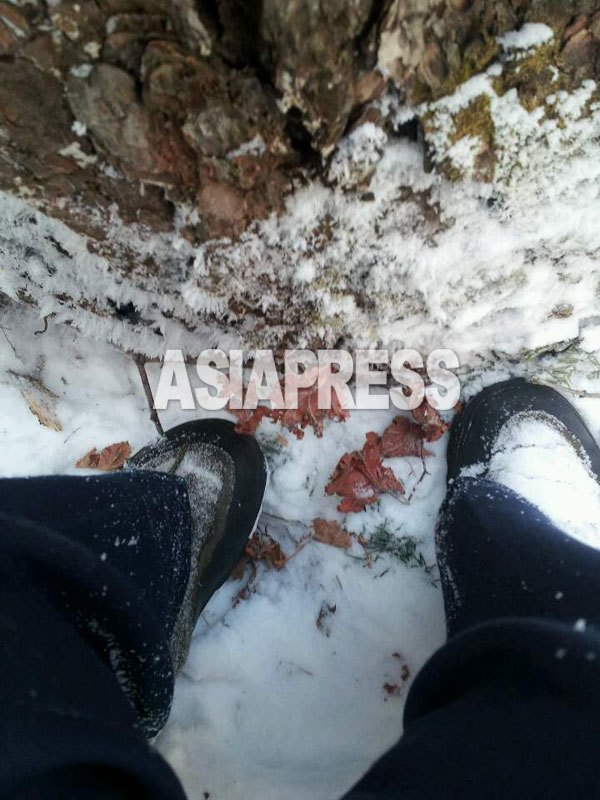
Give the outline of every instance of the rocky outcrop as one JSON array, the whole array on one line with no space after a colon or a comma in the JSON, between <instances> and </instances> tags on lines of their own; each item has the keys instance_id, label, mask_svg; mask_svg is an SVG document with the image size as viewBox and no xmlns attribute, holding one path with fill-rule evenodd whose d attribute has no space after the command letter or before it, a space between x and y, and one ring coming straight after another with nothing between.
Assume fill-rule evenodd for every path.
<instances>
[{"instance_id":1,"label":"rocky outcrop","mask_svg":"<svg viewBox=\"0 0 600 800\"><path fill-rule=\"evenodd\" d=\"M199 222L185 234L194 240L239 235L251 221L279 208L300 172L311 171L319 158L334 149L358 103L370 100L363 74L375 65L379 5L373 0L331 2L326 10L316 3L271 1L262 4L241 2L195 3L190 0L84 0L80 3L27 0L18 4L0 3L0 187L23 195L73 225L84 223L85 208L92 209L96 218L114 203L122 220L134 220L158 231L173 224L175 205L184 204L196 210ZM70 197L69 208L61 208L63 196Z\"/></svg>"},{"instance_id":2,"label":"rocky outcrop","mask_svg":"<svg viewBox=\"0 0 600 800\"><path fill-rule=\"evenodd\" d=\"M424 138L429 167L452 179L496 180L510 171L505 163L512 151L495 121L496 99L515 94L523 108L553 119L553 95L574 90L600 73L600 14L591 0L398 0L222 0L218 3L189 0L0 0L0 189L81 235L87 251L118 284L129 286L126 303L95 296L84 286L63 286L53 303L100 318L132 303L136 292L150 292L164 315L176 316L188 331L213 319L222 327L233 323L242 331L266 325L286 330L285 318L261 318L262 311L232 296L199 310L184 288L200 257L207 262L204 291L222 283L219 249L252 231L253 222L281 212L288 197L310 181L368 198L370 178L389 138L411 131ZM0 238L0 256L11 275L1 285L12 294L36 303L35 274L19 236L13 241L6 225ZM545 24L552 35L542 46L513 57L501 37L527 24ZM444 100L475 76L499 64L503 69L489 72L485 90L471 92L467 102L444 105ZM288 310L289 334L303 327L303 312L290 298L277 301ZM65 246L60 244L49 270L62 270ZM250 295L260 296L266 277L257 273ZM404 115L390 114L390 98L405 108ZM146 317L132 311L130 322L144 326Z\"/></svg>"},{"instance_id":3,"label":"rocky outcrop","mask_svg":"<svg viewBox=\"0 0 600 800\"><path fill-rule=\"evenodd\" d=\"M457 85L485 69L502 55L502 45L498 37L527 23L545 23L555 31L566 71L581 78L597 76L600 45L598 35L599 9L595 0L493 0L447 0L443 4L433 0L394 0L382 24L379 63L414 104L438 98L453 91Z\"/></svg>"}]
</instances>

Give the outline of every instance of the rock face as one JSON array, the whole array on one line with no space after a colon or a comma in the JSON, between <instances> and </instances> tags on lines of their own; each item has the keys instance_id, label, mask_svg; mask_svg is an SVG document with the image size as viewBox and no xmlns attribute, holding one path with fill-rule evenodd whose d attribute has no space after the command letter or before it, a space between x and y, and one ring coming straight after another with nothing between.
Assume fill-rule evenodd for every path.
<instances>
[{"instance_id":1,"label":"rock face","mask_svg":"<svg viewBox=\"0 0 600 800\"><path fill-rule=\"evenodd\" d=\"M135 289L161 291L177 299L188 330L198 323L196 312L185 312L185 297L177 295L198 246L211 240L240 237L254 221L282 211L286 197L309 179L337 185L345 192L365 192L372 170L371 162L348 166L339 140L360 128L367 130L372 163L377 160L387 136L398 133L380 102L386 87L414 108L435 168L454 180L464 175L440 147L440 115L428 106L504 56L501 36L527 23L545 23L555 34L542 59L536 54L505 72L496 89L499 94L515 89L525 106L541 105L553 89L567 90L600 74L600 13L592 0L341 0L222 0L218 3L189 0L52 0L0 0L0 190L23 200L85 238L87 249ZM454 144L478 139L469 176L491 181L499 157L486 97L480 97L454 120ZM61 302L100 316L112 313L104 302L81 289L63 292ZM26 255L21 254L20 283L11 278L10 287L26 300L29 275ZM175 238L178 250L139 245L155 235ZM248 321L254 311L231 303L226 314ZM14 252L5 236L0 253ZM218 264L218 247L211 248L213 264Z\"/></svg>"},{"instance_id":2,"label":"rock face","mask_svg":"<svg viewBox=\"0 0 600 800\"><path fill-rule=\"evenodd\" d=\"M580 77L593 77L597 73L600 44L598 37L598 4L592 0L477 0L450 0L440 3L435 0L394 0L382 24L380 52L380 64L414 104L436 99L448 93L471 76L482 71L501 55L502 46L498 39L505 33L519 28L525 23L545 23L553 29L563 44L562 51L566 68Z\"/></svg>"},{"instance_id":3,"label":"rock face","mask_svg":"<svg viewBox=\"0 0 600 800\"><path fill-rule=\"evenodd\" d=\"M250 221L279 209L300 170L312 170L320 155L329 153L340 138L357 104L355 88L366 70L375 66L379 7L375 0L333 1L323 10L320 3L298 1L195 3L190 0L84 0L80 3L27 0L17 4L0 3L0 116L2 159L0 185L10 191L18 191L56 214L55 202L63 191L99 212L116 202L120 216L161 230L173 223L174 204L183 203L197 210L200 223L189 235L200 239L239 235ZM59 215L72 222L64 208Z\"/></svg>"}]
</instances>

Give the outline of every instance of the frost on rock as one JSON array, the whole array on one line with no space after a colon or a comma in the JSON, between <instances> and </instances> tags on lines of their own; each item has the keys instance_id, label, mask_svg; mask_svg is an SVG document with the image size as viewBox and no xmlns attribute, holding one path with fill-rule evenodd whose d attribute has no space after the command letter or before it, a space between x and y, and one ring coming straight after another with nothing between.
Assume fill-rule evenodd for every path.
<instances>
[{"instance_id":1,"label":"frost on rock","mask_svg":"<svg viewBox=\"0 0 600 800\"><path fill-rule=\"evenodd\" d=\"M343 188L357 188L367 184L373 173L376 165L384 153L388 138L384 130L371 122L365 122L348 135L340 144L332 160L328 175L330 180Z\"/></svg>"},{"instance_id":2,"label":"frost on rock","mask_svg":"<svg viewBox=\"0 0 600 800\"><path fill-rule=\"evenodd\" d=\"M209 346L275 347L357 345L453 346L467 362L495 351L508 355L574 338L597 307L599 104L597 81L600 17L570 2L568 10L541 1L535 10L505 2L389 3L379 17L368 3L340 4L331 22L305 4L270 1L256 19L233 3L220 4L220 23L182 3L110 1L95 4L53 3L48 20L42 4L29 3L23 37L11 32L10 58L0 60L0 290L58 321L69 322L85 332L152 357L178 347L191 356ZM40 25L56 29L52 35L34 36Z\"/></svg>"},{"instance_id":3,"label":"frost on rock","mask_svg":"<svg viewBox=\"0 0 600 800\"><path fill-rule=\"evenodd\" d=\"M528 50L536 47L550 40L554 37L554 33L550 27L542 23L526 23L520 30L510 31L503 35L498 37L497 41L504 50Z\"/></svg>"},{"instance_id":4,"label":"frost on rock","mask_svg":"<svg viewBox=\"0 0 600 800\"><path fill-rule=\"evenodd\" d=\"M545 25L529 25L498 39L508 52L520 51L519 59L509 55L491 64L486 70L461 84L450 94L438 100L418 105L412 112L422 120L429 156L438 169L453 181L468 178L505 184L526 179L525 167L535 146L547 152L548 161L554 158L567 158L579 149L596 124L600 91L595 80L574 76L565 66L564 56L565 48ZM538 163L537 167L551 169L551 164Z\"/></svg>"},{"instance_id":5,"label":"frost on rock","mask_svg":"<svg viewBox=\"0 0 600 800\"><path fill-rule=\"evenodd\" d=\"M510 355L578 337L581 323L597 314L598 280L600 131L595 82L585 81L571 92L557 87L544 105L530 111L521 105L516 88L498 95L494 70L469 80L450 96L429 105L423 116L428 157L438 168L428 172L422 144L393 133L398 120L406 119L406 109L387 98L388 143L375 125L360 125L342 145L333 162L339 181L366 167L372 174L359 192L341 192L316 180L294 192L283 214L270 217L237 240L217 240L198 245L187 239L184 220L194 220L195 210L182 208L179 231L158 234L124 220L113 209L108 246L118 259L63 224L33 209L28 202L5 193L1 196L0 241L3 268L1 290L91 334L154 357L179 346L192 356L207 346L226 346L403 345L427 351L440 346L455 348L466 363L494 351ZM455 172L486 169L485 180L455 179ZM459 137L456 126L462 122L470 133Z\"/></svg>"}]
</instances>

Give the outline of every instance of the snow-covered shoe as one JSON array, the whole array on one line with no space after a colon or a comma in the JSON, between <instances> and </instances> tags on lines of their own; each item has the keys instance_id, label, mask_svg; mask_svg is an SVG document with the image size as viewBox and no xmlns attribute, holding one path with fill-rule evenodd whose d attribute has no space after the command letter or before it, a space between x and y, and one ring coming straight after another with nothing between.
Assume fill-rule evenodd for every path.
<instances>
[{"instance_id":1,"label":"snow-covered shoe","mask_svg":"<svg viewBox=\"0 0 600 800\"><path fill-rule=\"evenodd\" d=\"M530 383L520 377L488 386L473 398L453 423L448 448L448 480L454 479L467 468L479 469L481 473L486 471L494 454L505 447L509 439L499 440L507 425L519 422L535 420L549 424L562 434L562 439L565 446L570 442L571 452L579 456L579 463L594 474L596 479L600 480L600 449L580 414L560 393L549 387Z\"/></svg>"},{"instance_id":2,"label":"snow-covered shoe","mask_svg":"<svg viewBox=\"0 0 600 800\"><path fill-rule=\"evenodd\" d=\"M459 629L497 617L534 616L575 621L592 613L594 622L600 622L600 600L596 589L600 570L600 516L600 449L582 418L561 394L550 388L515 379L487 387L469 403L453 425L448 448L448 493L438 524L436 540L450 636Z\"/></svg>"},{"instance_id":3,"label":"snow-covered shoe","mask_svg":"<svg viewBox=\"0 0 600 800\"><path fill-rule=\"evenodd\" d=\"M247 541L254 529L261 509L267 478L266 463L259 445L253 437L237 434L233 423L220 419L191 421L168 430L160 441L142 449L129 460L128 467L174 474L185 479L191 508L192 530L190 574L182 606L171 640L172 657L175 672L179 671L187 656L194 627L202 610L212 596L227 579L242 555Z\"/></svg>"}]
</instances>

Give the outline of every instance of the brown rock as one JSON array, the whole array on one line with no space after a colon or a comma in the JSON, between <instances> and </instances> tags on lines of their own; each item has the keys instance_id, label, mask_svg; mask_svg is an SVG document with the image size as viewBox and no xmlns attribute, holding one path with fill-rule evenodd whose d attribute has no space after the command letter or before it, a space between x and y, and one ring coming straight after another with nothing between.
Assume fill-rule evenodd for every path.
<instances>
[{"instance_id":1,"label":"brown rock","mask_svg":"<svg viewBox=\"0 0 600 800\"><path fill-rule=\"evenodd\" d=\"M600 11L591 18L589 27L593 34L594 34L595 38L600 39Z\"/></svg>"},{"instance_id":2,"label":"brown rock","mask_svg":"<svg viewBox=\"0 0 600 800\"><path fill-rule=\"evenodd\" d=\"M305 126L311 137L314 147L326 153L330 151L344 130L353 106L353 99L349 88L354 85L363 65L357 45L360 38L371 31L369 24L374 0L358 0L351 4L344 0L330 0L325 14L319 4L308 3L304 0L264 0L260 23L260 35L266 44L261 50L261 63L273 77L274 84L282 94L285 107L299 109Z\"/></svg>"},{"instance_id":3,"label":"brown rock","mask_svg":"<svg viewBox=\"0 0 600 800\"><path fill-rule=\"evenodd\" d=\"M200 5L192 0L170 0L168 8L171 21L178 36L193 56L210 56L212 49L212 41L210 33L199 12Z\"/></svg>"},{"instance_id":4,"label":"brown rock","mask_svg":"<svg viewBox=\"0 0 600 800\"><path fill-rule=\"evenodd\" d=\"M441 48L437 42L431 42L426 46L422 61L419 70L423 79L430 89L436 92L442 85L447 75L447 66Z\"/></svg>"},{"instance_id":5,"label":"brown rock","mask_svg":"<svg viewBox=\"0 0 600 800\"><path fill-rule=\"evenodd\" d=\"M379 96L385 88L386 80L380 71L368 71L360 74L357 79L354 92L354 100L356 104L361 105L370 102Z\"/></svg>"},{"instance_id":6,"label":"brown rock","mask_svg":"<svg viewBox=\"0 0 600 800\"><path fill-rule=\"evenodd\" d=\"M497 91L515 89L526 108L540 108L546 91L570 91L581 77L599 78L600 15L595 0L331 0L315 3L304 0L225 0L204 3L197 0L0 0L0 189L16 193L87 237L89 251L104 256L108 267L139 290L164 291L177 307L180 282L188 278L189 254L172 255L166 246L157 256L140 255L139 236L174 232L193 246L213 237L237 236L256 219L280 210L291 187L328 171L327 156L353 127L370 121L390 132L375 101L391 81L401 98L414 105L447 94L498 58L497 36L526 22L547 22L561 39L547 44L535 55L506 66ZM289 331L301 329L310 310L279 298L280 305L256 320L255 310L264 292L276 293L258 264L246 295L231 299L229 324L250 330L281 324ZM481 141L473 176L488 180L493 177L498 149L486 104L471 103L455 134ZM104 318L118 312L105 298L73 298L61 290L60 306ZM223 280L223 243L207 246L210 280ZM27 273L27 251L18 257L21 297L31 298L35 275ZM377 159L354 168L358 178L344 185L347 191L360 191ZM118 310L122 324L151 325L134 307ZM125 225L139 225L130 241L115 242L115 217ZM415 205L415 226L431 223L427 204ZM193 328L193 313L181 309L168 311ZM424 114L414 127L430 137ZM59 249L49 269L59 269L64 253ZM41 240L38 253L46 253L47 241Z\"/></svg>"},{"instance_id":7,"label":"brown rock","mask_svg":"<svg viewBox=\"0 0 600 800\"><path fill-rule=\"evenodd\" d=\"M98 5L104 13L108 16L121 13L144 13L151 14L165 12L169 4L169 0L98 0Z\"/></svg>"},{"instance_id":8,"label":"brown rock","mask_svg":"<svg viewBox=\"0 0 600 800\"><path fill-rule=\"evenodd\" d=\"M575 35L587 27L589 19L589 15L584 14L577 17L565 30L563 36L564 41L567 41Z\"/></svg>"},{"instance_id":9,"label":"brown rock","mask_svg":"<svg viewBox=\"0 0 600 800\"><path fill-rule=\"evenodd\" d=\"M195 112L226 96L226 85L224 76L218 73L207 61L194 58L185 53L177 44L161 40L151 42L145 50L142 63L142 74L144 79L143 98L145 106L152 110L161 111L174 116L183 123L187 119Z\"/></svg>"},{"instance_id":10,"label":"brown rock","mask_svg":"<svg viewBox=\"0 0 600 800\"><path fill-rule=\"evenodd\" d=\"M107 35L103 45L102 54L103 60L126 69L126 70L139 75L141 67L141 60L148 43L154 40L167 40L173 36L168 29L168 21L166 15L152 14L129 14L116 14L109 18L106 24Z\"/></svg>"},{"instance_id":11,"label":"brown rock","mask_svg":"<svg viewBox=\"0 0 600 800\"><path fill-rule=\"evenodd\" d=\"M569 38L563 49L563 56L570 71L578 78L584 78L593 77L595 73L595 65L596 59L600 51L600 42L593 36L592 32L586 29L581 29Z\"/></svg>"},{"instance_id":12,"label":"brown rock","mask_svg":"<svg viewBox=\"0 0 600 800\"><path fill-rule=\"evenodd\" d=\"M6 56L11 54L17 50L20 45L28 38L29 32L29 26L26 19L14 6L10 6L5 3L0 3L0 56Z\"/></svg>"},{"instance_id":13,"label":"brown rock","mask_svg":"<svg viewBox=\"0 0 600 800\"><path fill-rule=\"evenodd\" d=\"M123 70L108 64L100 64L81 76L71 75L68 84L68 98L76 119L85 125L96 146L110 158L116 158L123 168L130 176L152 183L175 185L182 181L185 186L193 183L194 169L178 129L164 120L151 115L138 100L134 78Z\"/></svg>"},{"instance_id":14,"label":"brown rock","mask_svg":"<svg viewBox=\"0 0 600 800\"><path fill-rule=\"evenodd\" d=\"M0 62L0 126L6 134L0 141L0 149L6 153L6 161L25 174L31 174L41 179L56 172L72 171L75 166L58 152L71 142L70 128L72 117L63 100L62 86L59 80L50 74L41 72L24 59L11 62Z\"/></svg>"},{"instance_id":15,"label":"brown rock","mask_svg":"<svg viewBox=\"0 0 600 800\"><path fill-rule=\"evenodd\" d=\"M197 199L199 207L213 236L218 237L239 235L247 225L247 210L245 200L242 192L219 181L207 181L199 191Z\"/></svg>"},{"instance_id":16,"label":"brown rock","mask_svg":"<svg viewBox=\"0 0 600 800\"><path fill-rule=\"evenodd\" d=\"M57 51L57 45L51 33L42 33L29 40L23 47L22 52L24 58L31 61L37 68L43 72L50 72L54 74L59 71L61 62L60 55Z\"/></svg>"}]
</instances>

